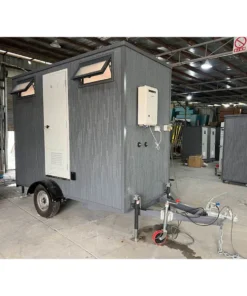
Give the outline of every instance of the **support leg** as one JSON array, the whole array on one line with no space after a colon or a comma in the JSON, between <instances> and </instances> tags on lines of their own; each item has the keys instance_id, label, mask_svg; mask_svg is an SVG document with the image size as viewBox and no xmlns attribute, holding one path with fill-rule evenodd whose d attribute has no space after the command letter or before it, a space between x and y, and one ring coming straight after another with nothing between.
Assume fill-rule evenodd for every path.
<instances>
[{"instance_id":1,"label":"support leg","mask_svg":"<svg viewBox=\"0 0 247 296\"><path fill-rule=\"evenodd\" d=\"M25 193L25 187L23 186L21 186L21 191L23 196Z\"/></svg>"},{"instance_id":2,"label":"support leg","mask_svg":"<svg viewBox=\"0 0 247 296\"><path fill-rule=\"evenodd\" d=\"M167 235L167 230L168 214L169 202L167 201L165 205L164 221L163 222L163 234L161 238L162 239L164 239Z\"/></svg>"},{"instance_id":3,"label":"support leg","mask_svg":"<svg viewBox=\"0 0 247 296\"><path fill-rule=\"evenodd\" d=\"M134 239L136 243L138 240L138 235L139 223L140 207L140 198L139 196L135 196L134 199Z\"/></svg>"}]
</instances>

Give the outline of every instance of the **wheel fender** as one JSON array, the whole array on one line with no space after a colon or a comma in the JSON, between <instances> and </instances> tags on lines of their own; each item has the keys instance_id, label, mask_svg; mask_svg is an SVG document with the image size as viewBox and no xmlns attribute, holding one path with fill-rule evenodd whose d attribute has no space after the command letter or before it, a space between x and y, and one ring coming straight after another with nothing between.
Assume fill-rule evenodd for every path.
<instances>
[{"instance_id":1,"label":"wheel fender","mask_svg":"<svg viewBox=\"0 0 247 296\"><path fill-rule=\"evenodd\" d=\"M50 179L43 179L45 180L38 181L33 183L28 189L27 194L31 194L34 193L35 189L38 185L43 185L45 188L49 193L50 194L53 201L58 201L65 198L62 191L58 184L54 181Z\"/></svg>"}]
</instances>

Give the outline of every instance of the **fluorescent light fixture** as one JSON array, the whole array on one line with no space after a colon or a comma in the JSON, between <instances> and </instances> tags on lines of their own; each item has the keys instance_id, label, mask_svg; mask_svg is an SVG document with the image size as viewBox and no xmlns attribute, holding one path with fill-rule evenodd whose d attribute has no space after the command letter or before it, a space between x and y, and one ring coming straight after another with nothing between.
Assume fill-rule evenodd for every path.
<instances>
[{"instance_id":1,"label":"fluorescent light fixture","mask_svg":"<svg viewBox=\"0 0 247 296\"><path fill-rule=\"evenodd\" d=\"M6 53L6 51L2 50L0 50L0 53Z\"/></svg>"},{"instance_id":2,"label":"fluorescent light fixture","mask_svg":"<svg viewBox=\"0 0 247 296\"><path fill-rule=\"evenodd\" d=\"M239 102L238 105L245 106L247 105L246 103Z\"/></svg>"},{"instance_id":3,"label":"fluorescent light fixture","mask_svg":"<svg viewBox=\"0 0 247 296\"><path fill-rule=\"evenodd\" d=\"M210 60L206 60L205 63L204 62L201 66L202 69L207 70L211 68L212 68L212 66L210 62L208 61Z\"/></svg>"},{"instance_id":4,"label":"fluorescent light fixture","mask_svg":"<svg viewBox=\"0 0 247 296\"><path fill-rule=\"evenodd\" d=\"M226 80L230 80L230 77L227 77Z\"/></svg>"},{"instance_id":5,"label":"fluorescent light fixture","mask_svg":"<svg viewBox=\"0 0 247 296\"><path fill-rule=\"evenodd\" d=\"M193 99L192 98L192 95L187 95L186 99L189 100Z\"/></svg>"},{"instance_id":6,"label":"fluorescent light fixture","mask_svg":"<svg viewBox=\"0 0 247 296\"><path fill-rule=\"evenodd\" d=\"M167 48L166 48L162 46L160 47L159 47L156 49L163 51L167 51Z\"/></svg>"},{"instance_id":7,"label":"fluorescent light fixture","mask_svg":"<svg viewBox=\"0 0 247 296\"><path fill-rule=\"evenodd\" d=\"M156 57L160 60L164 60L164 58L160 57Z\"/></svg>"},{"instance_id":8,"label":"fluorescent light fixture","mask_svg":"<svg viewBox=\"0 0 247 296\"><path fill-rule=\"evenodd\" d=\"M232 69L229 67L228 66L226 70L228 70L228 71Z\"/></svg>"},{"instance_id":9,"label":"fluorescent light fixture","mask_svg":"<svg viewBox=\"0 0 247 296\"><path fill-rule=\"evenodd\" d=\"M228 108L230 105L231 104L221 104L226 108Z\"/></svg>"},{"instance_id":10,"label":"fluorescent light fixture","mask_svg":"<svg viewBox=\"0 0 247 296\"><path fill-rule=\"evenodd\" d=\"M214 104L215 107L220 106L222 105L219 104Z\"/></svg>"},{"instance_id":11,"label":"fluorescent light fixture","mask_svg":"<svg viewBox=\"0 0 247 296\"><path fill-rule=\"evenodd\" d=\"M195 66L195 63L194 62L190 62L189 66L190 65L191 66Z\"/></svg>"},{"instance_id":12,"label":"fluorescent light fixture","mask_svg":"<svg viewBox=\"0 0 247 296\"><path fill-rule=\"evenodd\" d=\"M30 60L32 58L25 56L21 55L10 52L7 52L7 55L19 58Z\"/></svg>"},{"instance_id":13,"label":"fluorescent light fixture","mask_svg":"<svg viewBox=\"0 0 247 296\"><path fill-rule=\"evenodd\" d=\"M31 60L29 60L28 63L30 66L32 64Z\"/></svg>"},{"instance_id":14,"label":"fluorescent light fixture","mask_svg":"<svg viewBox=\"0 0 247 296\"><path fill-rule=\"evenodd\" d=\"M53 63L46 62L41 60L35 59L32 60L32 61L44 64L50 65Z\"/></svg>"},{"instance_id":15,"label":"fluorescent light fixture","mask_svg":"<svg viewBox=\"0 0 247 296\"><path fill-rule=\"evenodd\" d=\"M170 62L168 61L165 63L170 64Z\"/></svg>"},{"instance_id":16,"label":"fluorescent light fixture","mask_svg":"<svg viewBox=\"0 0 247 296\"><path fill-rule=\"evenodd\" d=\"M195 49L194 48L190 48L189 51L193 53L195 52Z\"/></svg>"},{"instance_id":17,"label":"fluorescent light fixture","mask_svg":"<svg viewBox=\"0 0 247 296\"><path fill-rule=\"evenodd\" d=\"M215 105L208 105L208 107L213 107Z\"/></svg>"},{"instance_id":18,"label":"fluorescent light fixture","mask_svg":"<svg viewBox=\"0 0 247 296\"><path fill-rule=\"evenodd\" d=\"M56 48L61 48L61 47L57 40L54 40L50 45L51 47Z\"/></svg>"},{"instance_id":19,"label":"fluorescent light fixture","mask_svg":"<svg viewBox=\"0 0 247 296\"><path fill-rule=\"evenodd\" d=\"M228 89L232 87L230 85L226 85L226 89L227 87Z\"/></svg>"}]
</instances>

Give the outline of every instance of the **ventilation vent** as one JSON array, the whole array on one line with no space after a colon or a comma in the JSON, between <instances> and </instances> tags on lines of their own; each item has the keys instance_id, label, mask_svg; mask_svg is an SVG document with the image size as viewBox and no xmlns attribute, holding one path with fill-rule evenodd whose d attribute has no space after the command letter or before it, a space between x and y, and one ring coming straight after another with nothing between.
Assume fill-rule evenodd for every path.
<instances>
[{"instance_id":1,"label":"ventilation vent","mask_svg":"<svg viewBox=\"0 0 247 296\"><path fill-rule=\"evenodd\" d=\"M62 153L58 152L51 152L51 164L57 166L61 166L62 168Z\"/></svg>"}]
</instances>

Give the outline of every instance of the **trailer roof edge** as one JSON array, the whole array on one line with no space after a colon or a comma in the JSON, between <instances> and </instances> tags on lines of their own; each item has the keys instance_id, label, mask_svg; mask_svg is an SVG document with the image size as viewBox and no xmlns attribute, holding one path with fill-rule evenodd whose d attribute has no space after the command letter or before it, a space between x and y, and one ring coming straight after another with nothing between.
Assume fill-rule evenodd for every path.
<instances>
[{"instance_id":1,"label":"trailer roof edge","mask_svg":"<svg viewBox=\"0 0 247 296\"><path fill-rule=\"evenodd\" d=\"M117 42L111 45L107 46L85 53L76 56L60 61L39 69L23 73L13 77L13 80L32 75L39 72L46 70L55 66L59 66L60 65L78 60L82 58L92 56L96 54L100 53L113 49L124 46L129 48L139 53L168 68L168 70L172 68L164 62L161 61L154 56L125 41L120 41L122 42Z\"/></svg>"}]
</instances>

